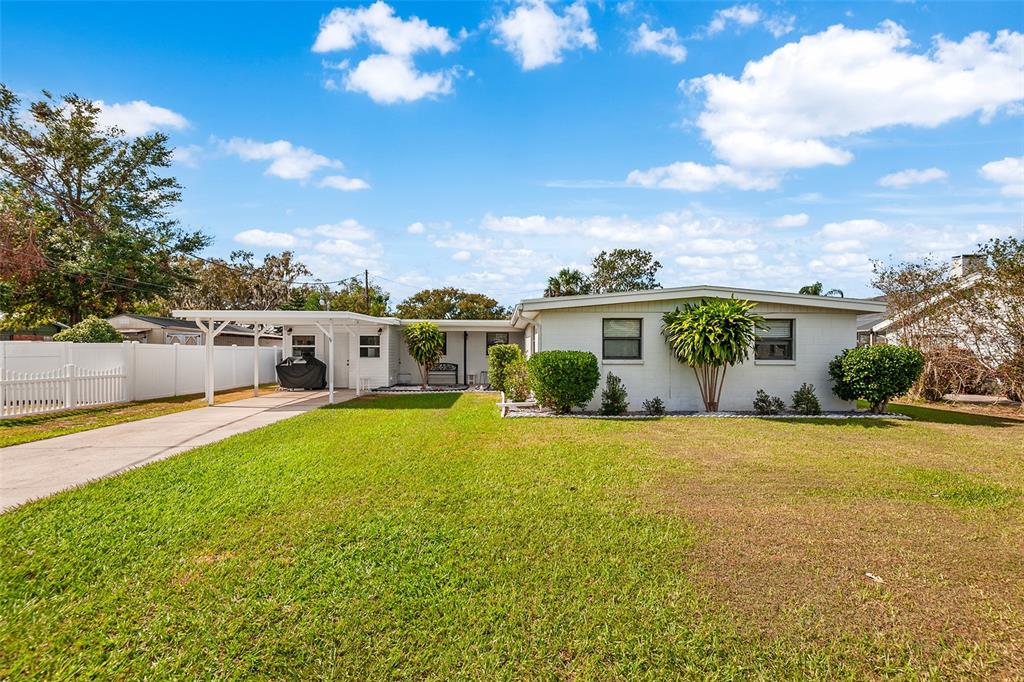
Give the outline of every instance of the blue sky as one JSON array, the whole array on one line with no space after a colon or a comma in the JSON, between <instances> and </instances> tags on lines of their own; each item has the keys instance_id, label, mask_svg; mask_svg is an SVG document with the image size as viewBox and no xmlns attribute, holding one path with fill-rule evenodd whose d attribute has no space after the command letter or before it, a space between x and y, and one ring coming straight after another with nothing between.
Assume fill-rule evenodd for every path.
<instances>
[{"instance_id":1,"label":"blue sky","mask_svg":"<svg viewBox=\"0 0 1024 682\"><path fill-rule=\"evenodd\" d=\"M1018 3L547 3L531 0L505 3L3 3L0 78L22 96L71 92L102 102L105 118L133 135L163 129L177 149L173 172L185 188L180 221L215 236L211 256L245 248L260 254L291 247L324 280L368 270L398 300L425 286L453 285L490 294L507 304L541 292L546 277L565 265L585 266L601 248L650 248L665 266L659 278L665 286L705 283L791 290L816 279L854 295L870 295L870 259L950 257L989 237L1024 234L1024 13Z\"/></svg>"}]
</instances>

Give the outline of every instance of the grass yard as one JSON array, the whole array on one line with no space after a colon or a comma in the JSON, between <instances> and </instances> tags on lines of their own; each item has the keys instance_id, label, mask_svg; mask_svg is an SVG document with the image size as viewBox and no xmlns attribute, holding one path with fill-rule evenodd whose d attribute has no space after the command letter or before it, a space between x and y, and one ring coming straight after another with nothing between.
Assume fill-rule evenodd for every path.
<instances>
[{"instance_id":1,"label":"grass yard","mask_svg":"<svg viewBox=\"0 0 1024 682\"><path fill-rule=\"evenodd\" d=\"M204 394L189 395L118 404L109 406L0 420L0 447L41 440L116 424L144 419L206 406ZM252 397L252 387L219 391L215 395L215 405ZM273 392L276 388L276 384L261 385L261 394Z\"/></svg>"},{"instance_id":2,"label":"grass yard","mask_svg":"<svg viewBox=\"0 0 1024 682\"><path fill-rule=\"evenodd\" d=\"M497 418L493 395L441 394L366 398L306 414L0 515L0 678L103 678L494 679L983 677L1020 679L1024 671L1024 420L906 406L918 421L798 421L679 419L642 422Z\"/></svg>"}]
</instances>

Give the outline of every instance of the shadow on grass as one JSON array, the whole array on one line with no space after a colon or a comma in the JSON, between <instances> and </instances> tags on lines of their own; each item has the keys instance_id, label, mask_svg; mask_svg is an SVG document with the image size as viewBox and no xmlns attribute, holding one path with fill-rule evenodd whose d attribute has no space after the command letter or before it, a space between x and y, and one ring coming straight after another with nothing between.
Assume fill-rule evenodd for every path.
<instances>
[{"instance_id":1,"label":"shadow on grass","mask_svg":"<svg viewBox=\"0 0 1024 682\"><path fill-rule=\"evenodd\" d=\"M916 405L890 404L889 409L893 412L909 416L916 421L924 422L978 426L1000 427L1004 428L1018 426L1024 427L1024 417L1017 418L995 415L973 413L950 409L926 407Z\"/></svg>"},{"instance_id":2,"label":"shadow on grass","mask_svg":"<svg viewBox=\"0 0 1024 682\"><path fill-rule=\"evenodd\" d=\"M418 393L407 395L367 395L342 403L331 406L325 406L326 409L366 409L389 410L426 409L447 409L453 406L460 397L460 393L439 393L434 394L426 393Z\"/></svg>"},{"instance_id":3,"label":"shadow on grass","mask_svg":"<svg viewBox=\"0 0 1024 682\"><path fill-rule=\"evenodd\" d=\"M878 429L891 428L897 425L901 420L896 420L880 418L868 418L854 417L847 419L806 418L794 419L777 418L769 419L762 419L762 421L781 422L793 424L807 424L847 428L873 428Z\"/></svg>"}]
</instances>

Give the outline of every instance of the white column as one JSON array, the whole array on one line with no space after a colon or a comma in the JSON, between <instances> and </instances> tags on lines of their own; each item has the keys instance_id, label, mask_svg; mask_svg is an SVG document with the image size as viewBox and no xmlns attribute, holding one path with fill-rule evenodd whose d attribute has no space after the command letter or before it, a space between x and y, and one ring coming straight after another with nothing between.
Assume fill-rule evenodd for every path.
<instances>
[{"instance_id":1,"label":"white column","mask_svg":"<svg viewBox=\"0 0 1024 682\"><path fill-rule=\"evenodd\" d=\"M211 318L206 325L200 320L196 320L197 326L204 332L205 344L205 364L204 383L206 403L210 406L214 405L214 387L213 364L213 327L214 323Z\"/></svg>"},{"instance_id":2,"label":"white column","mask_svg":"<svg viewBox=\"0 0 1024 682\"><path fill-rule=\"evenodd\" d=\"M334 404L334 356L335 352L334 339L334 324L332 319L328 323L328 328L326 328L318 321L316 325L328 341L328 404Z\"/></svg>"},{"instance_id":3,"label":"white column","mask_svg":"<svg viewBox=\"0 0 1024 682\"><path fill-rule=\"evenodd\" d=\"M259 393L259 374L260 348L259 343L260 337L263 327L260 323L254 326L253 355L253 393L254 397L258 397Z\"/></svg>"}]
</instances>

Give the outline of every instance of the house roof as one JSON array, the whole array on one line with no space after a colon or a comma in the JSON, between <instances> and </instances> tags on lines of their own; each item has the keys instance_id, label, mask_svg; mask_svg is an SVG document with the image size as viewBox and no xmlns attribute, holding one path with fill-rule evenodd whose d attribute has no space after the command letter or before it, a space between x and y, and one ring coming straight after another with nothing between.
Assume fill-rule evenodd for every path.
<instances>
[{"instance_id":1,"label":"house roof","mask_svg":"<svg viewBox=\"0 0 1024 682\"><path fill-rule=\"evenodd\" d=\"M171 313L176 317L188 320L210 320L239 322L255 324L291 325L339 322L344 323L366 323L376 325L403 326L417 322L428 321L436 324L443 329L458 330L512 331L516 327L508 320L448 319L429 320L411 319L402 319L395 317L379 317L346 311L283 311L279 310L263 311L223 310L176 310ZM179 320L174 320L178 325L183 323Z\"/></svg>"},{"instance_id":2,"label":"house roof","mask_svg":"<svg viewBox=\"0 0 1024 682\"><path fill-rule=\"evenodd\" d=\"M126 317L150 323L165 329L177 329L200 332L201 331L194 321L186 319L181 319L132 314L125 313L116 317ZM229 324L224 329L222 333L228 333L252 336L254 332L252 329L233 324ZM129 332L146 331L142 328L133 328L120 330Z\"/></svg>"},{"instance_id":3,"label":"house roof","mask_svg":"<svg viewBox=\"0 0 1024 682\"><path fill-rule=\"evenodd\" d=\"M884 302L872 300L819 296L791 293L706 285L692 286L623 292L544 298L525 299L516 308L513 318L513 323L521 315L547 310L611 304L687 299L736 297L756 302L788 304L864 313L883 313L887 307Z\"/></svg>"},{"instance_id":4,"label":"house roof","mask_svg":"<svg viewBox=\"0 0 1024 682\"><path fill-rule=\"evenodd\" d=\"M877 333L884 332L894 325L898 325L903 319L908 317L912 318L922 314L930 308L952 295L953 291L960 291L971 288L983 280L984 274L980 272L975 272L958 278L952 290L947 289L925 301L902 313L889 317L883 315L869 330Z\"/></svg>"}]
</instances>

